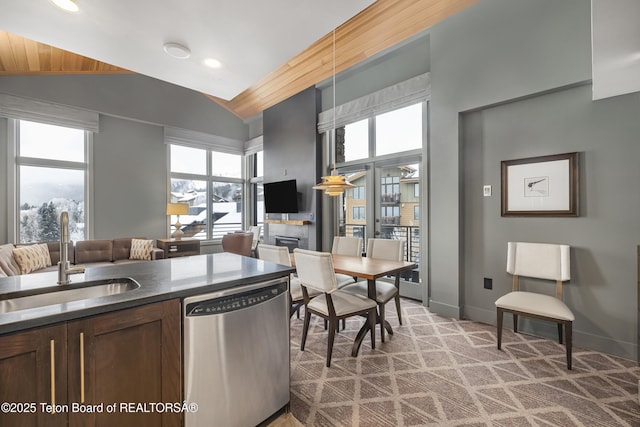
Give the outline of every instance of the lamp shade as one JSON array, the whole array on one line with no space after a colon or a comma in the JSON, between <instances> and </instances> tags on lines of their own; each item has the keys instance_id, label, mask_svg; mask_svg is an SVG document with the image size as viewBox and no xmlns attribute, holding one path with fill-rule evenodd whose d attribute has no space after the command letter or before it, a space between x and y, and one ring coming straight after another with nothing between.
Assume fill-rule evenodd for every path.
<instances>
[{"instance_id":1,"label":"lamp shade","mask_svg":"<svg viewBox=\"0 0 640 427\"><path fill-rule=\"evenodd\" d=\"M185 215L189 214L189 204L187 203L168 203L167 205L166 214L169 215Z\"/></svg>"},{"instance_id":2,"label":"lamp shade","mask_svg":"<svg viewBox=\"0 0 640 427\"><path fill-rule=\"evenodd\" d=\"M335 169L331 175L325 176L322 177L322 182L314 186L313 189L320 190L324 191L326 195L333 196L337 196L343 194L344 190L356 187L348 181L345 176L341 175L337 175Z\"/></svg>"}]
</instances>

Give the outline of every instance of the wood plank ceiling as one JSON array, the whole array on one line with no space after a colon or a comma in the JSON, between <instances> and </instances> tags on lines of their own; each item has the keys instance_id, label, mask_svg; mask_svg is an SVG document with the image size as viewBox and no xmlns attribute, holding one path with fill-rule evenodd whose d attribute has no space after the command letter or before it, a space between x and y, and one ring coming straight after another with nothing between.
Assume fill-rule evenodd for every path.
<instances>
[{"instance_id":1,"label":"wood plank ceiling","mask_svg":"<svg viewBox=\"0 0 640 427\"><path fill-rule=\"evenodd\" d=\"M335 56L335 69L338 73L391 47L419 33L452 15L478 2L480 0L379 0L336 29ZM250 87L229 101L206 95L244 120L249 118L303 90L332 76L333 70L333 35L330 33ZM0 75L85 74L119 74L132 73L127 70L30 40L0 30Z\"/></svg>"}]
</instances>

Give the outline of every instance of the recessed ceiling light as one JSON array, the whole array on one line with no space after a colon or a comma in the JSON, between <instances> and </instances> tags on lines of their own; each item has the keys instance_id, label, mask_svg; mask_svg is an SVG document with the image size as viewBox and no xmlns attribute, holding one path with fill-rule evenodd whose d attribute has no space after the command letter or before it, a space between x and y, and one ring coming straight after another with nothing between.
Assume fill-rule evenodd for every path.
<instances>
[{"instance_id":1,"label":"recessed ceiling light","mask_svg":"<svg viewBox=\"0 0 640 427\"><path fill-rule=\"evenodd\" d=\"M76 2L75 0L51 0L51 2L61 9L68 12L77 12L79 11L79 7Z\"/></svg>"},{"instance_id":2,"label":"recessed ceiling light","mask_svg":"<svg viewBox=\"0 0 640 427\"><path fill-rule=\"evenodd\" d=\"M214 68L221 68L222 66L221 62L219 60L212 58L206 58L203 62L207 67Z\"/></svg>"},{"instance_id":3,"label":"recessed ceiling light","mask_svg":"<svg viewBox=\"0 0 640 427\"><path fill-rule=\"evenodd\" d=\"M163 46L165 52L169 55L175 58L181 59L185 59L189 58L191 53L188 48L178 43L165 43Z\"/></svg>"}]
</instances>

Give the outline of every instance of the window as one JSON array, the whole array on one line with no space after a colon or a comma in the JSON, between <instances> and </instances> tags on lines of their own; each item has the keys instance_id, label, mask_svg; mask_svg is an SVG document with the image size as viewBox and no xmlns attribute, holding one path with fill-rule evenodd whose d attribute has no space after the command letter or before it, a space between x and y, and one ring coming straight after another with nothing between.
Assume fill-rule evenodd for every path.
<instances>
[{"instance_id":1,"label":"window","mask_svg":"<svg viewBox=\"0 0 640 427\"><path fill-rule=\"evenodd\" d=\"M221 238L225 233L243 230L243 167L243 155L233 154L198 148L187 147L171 144L170 149L170 202L189 203L189 215L180 215L180 222L184 236L200 239L210 239ZM177 219L173 215L170 219L171 233L175 231L173 227Z\"/></svg>"},{"instance_id":2,"label":"window","mask_svg":"<svg viewBox=\"0 0 640 427\"><path fill-rule=\"evenodd\" d=\"M376 156L422 148L422 104L420 103L376 116L375 120L376 138Z\"/></svg>"},{"instance_id":3,"label":"window","mask_svg":"<svg viewBox=\"0 0 640 427\"><path fill-rule=\"evenodd\" d=\"M365 119L354 123L344 126L344 161L348 161L369 158L369 120Z\"/></svg>"},{"instance_id":4,"label":"window","mask_svg":"<svg viewBox=\"0 0 640 427\"><path fill-rule=\"evenodd\" d=\"M352 219L355 220L365 220L365 207L363 206L357 206L352 208Z\"/></svg>"},{"instance_id":5,"label":"window","mask_svg":"<svg viewBox=\"0 0 640 427\"><path fill-rule=\"evenodd\" d=\"M389 225L396 225L400 224L400 207L396 205L394 206L381 206L381 220L382 224Z\"/></svg>"},{"instance_id":6,"label":"window","mask_svg":"<svg viewBox=\"0 0 640 427\"><path fill-rule=\"evenodd\" d=\"M392 177L382 177L381 182L381 198L382 202L399 202L400 184L400 176L394 176Z\"/></svg>"},{"instance_id":7,"label":"window","mask_svg":"<svg viewBox=\"0 0 640 427\"><path fill-rule=\"evenodd\" d=\"M419 198L420 196L419 183L415 183L417 184L414 184L414 196L415 198Z\"/></svg>"},{"instance_id":8,"label":"window","mask_svg":"<svg viewBox=\"0 0 640 427\"><path fill-rule=\"evenodd\" d=\"M16 120L16 163L17 203L20 211L17 220L18 241L22 243L59 240L59 218L62 211L69 212L69 223L70 239L76 241L86 239L87 222L85 207L86 181L88 171L87 152L91 134L84 130L20 120Z\"/></svg>"},{"instance_id":9,"label":"window","mask_svg":"<svg viewBox=\"0 0 640 427\"><path fill-rule=\"evenodd\" d=\"M414 220L419 220L419 205L414 205Z\"/></svg>"},{"instance_id":10,"label":"window","mask_svg":"<svg viewBox=\"0 0 640 427\"><path fill-rule=\"evenodd\" d=\"M365 194L365 187L363 186L358 186L352 189L352 199L357 200L361 200L365 199L366 195Z\"/></svg>"}]
</instances>

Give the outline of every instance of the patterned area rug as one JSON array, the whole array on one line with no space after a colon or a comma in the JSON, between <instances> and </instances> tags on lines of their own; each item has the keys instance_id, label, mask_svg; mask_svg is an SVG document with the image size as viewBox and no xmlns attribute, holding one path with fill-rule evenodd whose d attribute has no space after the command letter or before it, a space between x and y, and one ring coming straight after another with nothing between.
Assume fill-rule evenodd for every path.
<instances>
[{"instance_id":1,"label":"patterned area rug","mask_svg":"<svg viewBox=\"0 0 640 427\"><path fill-rule=\"evenodd\" d=\"M357 358L349 356L353 340L364 319L349 319L345 330L336 335L331 368L325 368L327 336L322 320L313 315L305 352L299 350L303 321L294 317L291 321L291 413L305 426L560 426L640 426L640 410L638 395L640 372L637 362L574 347L573 371L566 370L565 348L553 341L520 334L505 329L503 336L503 352L496 349L495 326L473 322L448 319L429 313L428 309L411 300L402 300L403 325L399 326L393 304L388 304L386 314L395 332L384 344L380 342L379 328L376 332L376 350L371 350L369 336L365 339Z\"/></svg>"}]
</instances>

